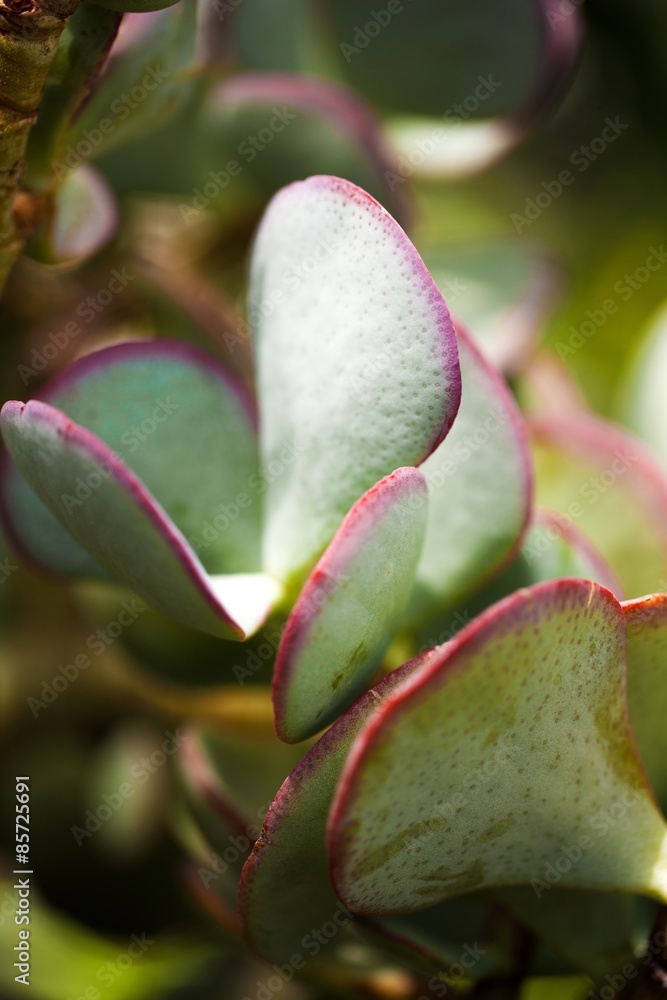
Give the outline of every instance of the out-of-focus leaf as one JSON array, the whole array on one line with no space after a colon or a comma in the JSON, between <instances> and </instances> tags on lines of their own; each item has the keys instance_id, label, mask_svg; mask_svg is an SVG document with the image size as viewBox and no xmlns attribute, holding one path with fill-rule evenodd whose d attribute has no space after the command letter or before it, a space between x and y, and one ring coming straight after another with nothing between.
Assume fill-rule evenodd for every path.
<instances>
[{"instance_id":1,"label":"out-of-focus leaf","mask_svg":"<svg viewBox=\"0 0 667 1000\"><path fill-rule=\"evenodd\" d=\"M667 589L667 478L659 462L639 440L617 427L585 413L569 415L537 415L529 419L536 473L536 494L539 503L569 517L590 538L619 580L627 596L632 597Z\"/></svg>"},{"instance_id":2,"label":"out-of-focus leaf","mask_svg":"<svg viewBox=\"0 0 667 1000\"><path fill-rule=\"evenodd\" d=\"M506 374L513 374L521 368L539 341L541 330L553 301L557 280L555 269L542 249L513 242L489 242L484 246L435 247L424 252L425 263L454 314L461 317L489 361Z\"/></svg>"},{"instance_id":3,"label":"out-of-focus leaf","mask_svg":"<svg viewBox=\"0 0 667 1000\"><path fill-rule=\"evenodd\" d=\"M407 226L412 214L404 191L386 179L397 170L395 160L384 137L379 119L358 94L337 84L315 77L285 73L254 73L234 76L220 84L209 97L204 122L217 158L222 142L235 166L234 170L251 176L269 194L307 174L328 174L347 178L378 198L402 225ZM228 183L239 183L231 178Z\"/></svg>"}]
</instances>

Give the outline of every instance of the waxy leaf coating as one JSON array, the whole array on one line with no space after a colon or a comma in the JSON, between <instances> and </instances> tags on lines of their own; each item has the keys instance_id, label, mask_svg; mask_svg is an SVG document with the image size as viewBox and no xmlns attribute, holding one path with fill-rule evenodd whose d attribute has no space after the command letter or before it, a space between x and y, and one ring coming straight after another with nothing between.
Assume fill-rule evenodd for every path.
<instances>
[{"instance_id":1,"label":"waxy leaf coating","mask_svg":"<svg viewBox=\"0 0 667 1000\"><path fill-rule=\"evenodd\" d=\"M35 400L28 403L7 402L2 411L2 433L9 451L32 488L83 548L87 549L111 577L133 588L155 607L179 621L223 637L239 639L259 625L276 595L274 583L257 573L257 587L253 588L255 600L247 599L249 573L237 575L238 587L233 586L234 577L209 577L177 527L139 479L101 440L54 408ZM214 590L218 581L225 582L225 595L238 603L234 613L244 621L240 624L219 601ZM88 484L89 493L79 506L69 502L79 481Z\"/></svg>"},{"instance_id":2,"label":"waxy leaf coating","mask_svg":"<svg viewBox=\"0 0 667 1000\"><path fill-rule=\"evenodd\" d=\"M332 537L345 514L366 490L395 468L419 464L441 442L453 422L460 401L460 377L455 334L446 305L412 244L387 212L363 190L338 178L317 176L283 189L270 203L258 232L252 256L249 317L255 331L260 407L260 441L263 470L271 476L265 506L265 568L280 578L301 582Z\"/></svg>"},{"instance_id":3,"label":"waxy leaf coating","mask_svg":"<svg viewBox=\"0 0 667 1000\"><path fill-rule=\"evenodd\" d=\"M274 699L278 735L287 742L296 742L320 730L336 718L362 692L376 668L410 594L424 536L427 513L426 483L422 474L414 468L399 469L368 490L352 508L305 585L287 623L278 654L274 677Z\"/></svg>"},{"instance_id":4,"label":"waxy leaf coating","mask_svg":"<svg viewBox=\"0 0 667 1000\"><path fill-rule=\"evenodd\" d=\"M521 591L493 607L436 652L424 670L382 706L356 740L342 776L330 820L330 851L333 879L339 896L350 908L365 913L397 913L417 909L476 889L544 882L553 870L561 887L614 889L666 898L667 884L666 828L654 802L634 746L625 700L625 624L622 609L611 593L598 585L576 580L560 580Z\"/></svg>"}]
</instances>

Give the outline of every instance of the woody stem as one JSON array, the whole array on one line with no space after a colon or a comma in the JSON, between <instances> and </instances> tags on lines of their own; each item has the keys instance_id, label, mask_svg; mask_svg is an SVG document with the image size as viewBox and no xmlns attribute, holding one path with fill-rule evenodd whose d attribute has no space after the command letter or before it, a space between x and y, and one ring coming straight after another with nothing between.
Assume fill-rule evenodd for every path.
<instances>
[{"instance_id":1,"label":"woody stem","mask_svg":"<svg viewBox=\"0 0 667 1000\"><path fill-rule=\"evenodd\" d=\"M0 292L23 245L24 237L14 212L14 197L18 190L24 167L25 153L29 135L36 120L47 75L54 59L59 39L68 19L78 5L79 0L0 0Z\"/></svg>"}]
</instances>

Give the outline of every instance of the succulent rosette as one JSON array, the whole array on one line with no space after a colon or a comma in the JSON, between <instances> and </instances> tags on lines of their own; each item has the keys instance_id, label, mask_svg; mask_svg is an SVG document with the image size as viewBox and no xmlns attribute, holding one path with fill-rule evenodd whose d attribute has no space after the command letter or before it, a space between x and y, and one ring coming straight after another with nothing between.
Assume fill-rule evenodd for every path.
<instances>
[{"instance_id":1,"label":"succulent rosette","mask_svg":"<svg viewBox=\"0 0 667 1000\"><path fill-rule=\"evenodd\" d=\"M290 961L314 927L338 926L431 972L466 959L471 980L516 972L519 928L530 926L536 945L523 972L580 970L600 977L647 937L656 902L667 902L666 750L665 741L667 622L665 595L635 596L660 586L667 546L649 547L667 507L667 485L652 456L629 436L582 413L524 421L506 384L461 325L453 323L441 294L406 233L371 196L347 180L317 175L282 189L269 204L256 236L250 263L248 311L255 361L254 395L220 358L189 344L165 340L125 342L85 355L45 385L38 398L4 404L1 427L6 447L0 483L4 527L15 551L50 574L118 582L177 622L228 641L250 640L270 618L281 627L273 674L273 720L280 740L199 731L183 755L184 784L207 843L224 858L231 839L235 859L200 879L195 894L233 937L243 933L255 953L272 962ZM631 526L648 525L632 553L618 514ZM539 510L533 510L533 454L537 457ZM623 487L609 494L609 474Z\"/></svg>"}]
</instances>

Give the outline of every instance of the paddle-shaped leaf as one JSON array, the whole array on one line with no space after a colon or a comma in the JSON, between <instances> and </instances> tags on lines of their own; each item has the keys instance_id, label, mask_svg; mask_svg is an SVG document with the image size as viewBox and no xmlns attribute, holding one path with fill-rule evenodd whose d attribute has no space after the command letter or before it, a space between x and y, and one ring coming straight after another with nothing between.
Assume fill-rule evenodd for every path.
<instances>
[{"instance_id":1,"label":"paddle-shaped leaf","mask_svg":"<svg viewBox=\"0 0 667 1000\"><path fill-rule=\"evenodd\" d=\"M455 336L445 303L410 241L396 223L370 196L349 182L320 175L282 190L270 204L256 238L251 269L250 320L255 330L260 405L262 462L270 481L266 496L265 569L280 577L302 579L325 548L345 514L366 490L397 467L419 464L441 441L453 422L460 400L460 377Z\"/></svg>"},{"instance_id":2,"label":"paddle-shaped leaf","mask_svg":"<svg viewBox=\"0 0 667 1000\"><path fill-rule=\"evenodd\" d=\"M293 770L280 789L267 815L262 833L243 871L240 889L239 905L249 945L263 957L273 961L287 960L300 946L305 934L338 916L342 925L348 918L345 909L340 907L330 883L326 853L326 822L336 783L353 739L378 705L430 658L430 651L402 666L365 694L320 739Z\"/></svg>"},{"instance_id":3,"label":"paddle-shaped leaf","mask_svg":"<svg viewBox=\"0 0 667 1000\"><path fill-rule=\"evenodd\" d=\"M427 512L426 483L418 469L399 469L367 491L349 512L303 589L285 628L275 667L274 700L278 735L286 742L296 742L324 728L358 697L373 674L409 597L424 538Z\"/></svg>"},{"instance_id":4,"label":"paddle-shaped leaf","mask_svg":"<svg viewBox=\"0 0 667 1000\"><path fill-rule=\"evenodd\" d=\"M211 123L211 138L219 150L222 132L225 142L237 155L241 143L269 122L276 126L278 142L272 143L270 150L247 165L245 171L251 170L265 189L272 192L306 174L328 173L347 178L378 198L402 225L407 226L412 215L403 186L387 183L398 167L383 136L379 118L357 93L339 84L304 74L264 73L237 74L223 81L210 95L205 121Z\"/></svg>"},{"instance_id":5,"label":"paddle-shaped leaf","mask_svg":"<svg viewBox=\"0 0 667 1000\"><path fill-rule=\"evenodd\" d=\"M230 638L240 638L260 625L278 591L275 583L261 573L210 577L177 527L149 490L120 458L98 438L53 407L35 400L25 404L12 401L4 405L1 424L4 440L11 455L31 487L77 541L115 579L135 589L147 601L166 614L189 625ZM215 593L222 593L233 610L228 612ZM77 495L83 483L86 492Z\"/></svg>"},{"instance_id":6,"label":"paddle-shaped leaf","mask_svg":"<svg viewBox=\"0 0 667 1000\"><path fill-rule=\"evenodd\" d=\"M519 543L529 515L532 496L532 471L524 424L511 395L502 379L483 357L463 328L457 325L462 381L461 405L453 426L447 437L421 467L429 486L429 513L425 543L417 572L417 582L408 613L409 622L423 621L446 608L453 607L508 561Z\"/></svg>"},{"instance_id":7,"label":"paddle-shaped leaf","mask_svg":"<svg viewBox=\"0 0 667 1000\"><path fill-rule=\"evenodd\" d=\"M242 388L210 354L184 344L158 341L127 343L95 352L69 366L62 375L51 380L40 398L89 430L125 461L188 538L210 572L245 573L259 568L260 505L257 501L257 455L251 406ZM3 504L18 547L46 568L60 573L87 571L69 536L46 511L11 461L5 462L2 479ZM89 488L85 482L73 484L68 505L73 513L82 508Z\"/></svg>"},{"instance_id":8,"label":"paddle-shaped leaf","mask_svg":"<svg viewBox=\"0 0 667 1000\"><path fill-rule=\"evenodd\" d=\"M393 913L417 909L480 888L542 883L553 869L561 886L629 891L667 899L667 830L653 800L634 745L625 702L625 624L622 609L611 593L596 584L564 579L523 590L485 612L451 642L439 648L428 663L401 691L388 699L357 738L341 779L330 821L330 853L335 888L347 906L364 913ZM479 780L492 767L493 781Z\"/></svg>"}]
</instances>

